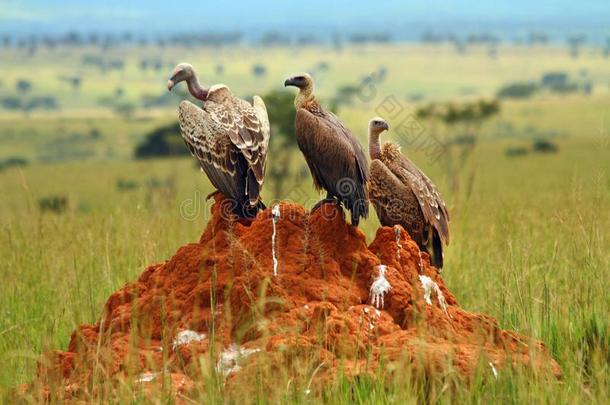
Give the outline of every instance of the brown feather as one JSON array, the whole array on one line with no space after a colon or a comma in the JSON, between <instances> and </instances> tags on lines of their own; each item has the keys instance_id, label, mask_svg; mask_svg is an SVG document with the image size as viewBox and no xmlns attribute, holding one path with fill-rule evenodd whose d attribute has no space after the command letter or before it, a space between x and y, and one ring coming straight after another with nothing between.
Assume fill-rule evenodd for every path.
<instances>
[{"instance_id":1,"label":"brown feather","mask_svg":"<svg viewBox=\"0 0 610 405\"><path fill-rule=\"evenodd\" d=\"M298 146L304 155L311 172L317 189L324 189L331 195L339 199L352 214L352 223L357 224L360 217L368 217L368 193L366 185L368 178L368 164L361 145L350 131L333 114L323 110L315 100L312 100L302 108L298 108L295 121L295 129Z\"/></svg>"},{"instance_id":2,"label":"brown feather","mask_svg":"<svg viewBox=\"0 0 610 405\"><path fill-rule=\"evenodd\" d=\"M444 244L448 244L450 239L448 225L449 215L444 202L437 189L430 179L413 163L407 157L400 153L399 146L390 142L385 142L382 148L382 155L381 160L385 163L395 176L399 178L404 184L409 186L415 195L425 218L426 222L430 223L438 232Z\"/></svg>"},{"instance_id":3,"label":"brown feather","mask_svg":"<svg viewBox=\"0 0 610 405\"><path fill-rule=\"evenodd\" d=\"M438 268L442 267L442 245L449 243L449 215L443 200L434 185L426 175L406 157L401 154L398 146L390 142L386 142L382 148L380 159L373 160L371 164L371 177L369 185L370 196L382 225L387 226L401 225L413 238L422 250L430 252L434 263ZM439 237L442 244L438 240Z\"/></svg>"},{"instance_id":4,"label":"brown feather","mask_svg":"<svg viewBox=\"0 0 610 405\"><path fill-rule=\"evenodd\" d=\"M202 109L187 101L183 101L180 105L179 118L182 135L192 154L198 159L203 171L207 174L214 186L226 196L235 200L241 204L258 205L260 201L260 191L263 186L270 130L265 105L257 95L252 105L234 96L226 86L218 85L211 88Z\"/></svg>"}]
</instances>

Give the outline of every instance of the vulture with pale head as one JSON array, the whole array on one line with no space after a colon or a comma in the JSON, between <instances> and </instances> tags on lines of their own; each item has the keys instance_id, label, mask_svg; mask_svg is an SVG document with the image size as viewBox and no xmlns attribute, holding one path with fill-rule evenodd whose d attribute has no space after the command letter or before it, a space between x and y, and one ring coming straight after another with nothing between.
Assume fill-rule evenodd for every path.
<instances>
[{"instance_id":1,"label":"vulture with pale head","mask_svg":"<svg viewBox=\"0 0 610 405\"><path fill-rule=\"evenodd\" d=\"M215 188L231 201L233 213L244 218L253 218L259 210L264 209L260 194L264 180L270 128L266 107L262 99L255 95L251 104L234 96L227 86L220 84L215 85L208 89L201 87L196 73L190 64L183 63L176 66L168 82L169 91L179 82L186 81L190 94L203 102L202 108L184 99L179 105L179 120L182 136L191 153L195 157Z\"/></svg>"},{"instance_id":2,"label":"vulture with pale head","mask_svg":"<svg viewBox=\"0 0 610 405\"><path fill-rule=\"evenodd\" d=\"M299 90L295 100L296 115L295 122L295 131L297 143L306 160L312 175L316 189L325 189L327 193L326 198L318 203L312 210L316 209L322 204L328 202L337 202L342 204L351 212L351 222L352 226L358 226L360 218L368 216L368 193L366 184L368 180L368 163L362 147L354 135L333 113L323 109L313 95L314 83L312 77L307 74L303 74L285 80L285 86L296 86Z\"/></svg>"},{"instance_id":3,"label":"vulture with pale head","mask_svg":"<svg viewBox=\"0 0 610 405\"><path fill-rule=\"evenodd\" d=\"M369 189L370 197L382 226L390 226L401 225L409 234L418 245L420 249L430 254L432 264L439 270L443 267L443 245L449 244L449 230L448 225L449 215L444 202L436 188L429 178L413 163L405 156L401 154L399 146L389 141L380 146L380 134L389 129L387 122L380 118L373 118L369 124L369 152L371 160Z\"/></svg>"}]
</instances>

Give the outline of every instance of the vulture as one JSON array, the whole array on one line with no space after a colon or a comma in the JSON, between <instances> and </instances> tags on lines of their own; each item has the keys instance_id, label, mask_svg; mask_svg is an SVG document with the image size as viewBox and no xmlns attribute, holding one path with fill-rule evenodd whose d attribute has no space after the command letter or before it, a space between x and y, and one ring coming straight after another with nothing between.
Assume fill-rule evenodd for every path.
<instances>
[{"instance_id":1,"label":"vulture","mask_svg":"<svg viewBox=\"0 0 610 405\"><path fill-rule=\"evenodd\" d=\"M270 136L270 127L266 107L262 99L255 95L251 104L234 96L228 87L222 84L215 85L208 89L204 88L200 85L196 72L190 64L183 63L176 66L167 84L169 91L179 82L186 81L190 94L204 103L201 108L186 100L182 101L179 106L179 122L182 136L191 153L198 161L202 170L208 177L215 188L231 201L233 213L243 218L253 218L259 210L265 209L260 196L261 189L264 181L268 144Z\"/></svg>"},{"instance_id":2,"label":"vulture","mask_svg":"<svg viewBox=\"0 0 610 405\"><path fill-rule=\"evenodd\" d=\"M379 136L382 132L389 129L387 122L380 118L374 118L369 123L369 153L371 160L369 190L371 200L382 226L391 226L400 225L405 229L418 245L421 250L430 254L432 264L438 269L442 269L443 263L443 245L449 244L449 230L448 226L449 216L447 209L437 189L428 177L410 160L402 154L398 145L389 141L380 146Z\"/></svg>"},{"instance_id":3,"label":"vulture","mask_svg":"<svg viewBox=\"0 0 610 405\"><path fill-rule=\"evenodd\" d=\"M295 121L295 133L298 146L305 158L313 178L315 189L326 189L327 197L314 206L313 212L324 203L333 202L344 205L351 212L351 225L358 226L361 217L368 218L368 192L367 188L368 174L368 162L362 147L354 135L333 113L323 109L313 95L314 83L312 77L307 74L303 74L285 80L284 85L297 87L299 91L295 99L296 116Z\"/></svg>"}]
</instances>

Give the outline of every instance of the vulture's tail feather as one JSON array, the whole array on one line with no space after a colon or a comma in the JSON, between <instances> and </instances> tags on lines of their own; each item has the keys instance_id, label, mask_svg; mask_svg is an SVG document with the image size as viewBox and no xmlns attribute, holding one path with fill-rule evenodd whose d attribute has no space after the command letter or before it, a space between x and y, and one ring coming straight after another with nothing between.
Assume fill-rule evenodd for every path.
<instances>
[{"instance_id":1,"label":"vulture's tail feather","mask_svg":"<svg viewBox=\"0 0 610 405\"><path fill-rule=\"evenodd\" d=\"M435 229L432 236L432 244L431 261L433 265L440 271L443 266L443 259L442 242L438 233Z\"/></svg>"},{"instance_id":2,"label":"vulture's tail feather","mask_svg":"<svg viewBox=\"0 0 610 405\"><path fill-rule=\"evenodd\" d=\"M368 194L364 185L359 185L356 189L353 196L351 196L351 201L347 201L346 207L347 206L351 214L351 224L354 226L358 226L360 218L368 218L369 211L369 207Z\"/></svg>"},{"instance_id":3,"label":"vulture's tail feather","mask_svg":"<svg viewBox=\"0 0 610 405\"><path fill-rule=\"evenodd\" d=\"M255 205L251 205L249 200L247 198L242 204L238 205L237 210L235 214L243 218L251 219L255 217L259 211L266 209L265 204L260 199Z\"/></svg>"},{"instance_id":4,"label":"vulture's tail feather","mask_svg":"<svg viewBox=\"0 0 610 405\"><path fill-rule=\"evenodd\" d=\"M359 225L360 215L355 208L351 212L351 225L356 227Z\"/></svg>"}]
</instances>

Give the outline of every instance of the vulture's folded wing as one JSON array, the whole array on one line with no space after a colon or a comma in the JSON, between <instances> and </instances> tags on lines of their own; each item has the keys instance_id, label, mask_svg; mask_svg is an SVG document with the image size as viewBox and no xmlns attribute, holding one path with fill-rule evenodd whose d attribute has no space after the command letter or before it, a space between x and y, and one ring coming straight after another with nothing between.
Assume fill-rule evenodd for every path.
<instances>
[{"instance_id":1,"label":"vulture's folded wing","mask_svg":"<svg viewBox=\"0 0 610 405\"><path fill-rule=\"evenodd\" d=\"M266 156L269 137L269 132L265 130L268 123L261 121L254 106L245 101L233 96L229 89L219 85L217 89L211 90L207 100L203 107L210 115L218 135L227 136L244 157L247 163L248 169L246 174L247 180L247 193L252 203L258 201L260 189L264 181Z\"/></svg>"},{"instance_id":2,"label":"vulture's folded wing","mask_svg":"<svg viewBox=\"0 0 610 405\"><path fill-rule=\"evenodd\" d=\"M264 143L265 149L267 148L270 136L270 124L267 111L266 106L262 98L256 95L253 98L253 102L252 104L261 123L261 127L265 142Z\"/></svg>"},{"instance_id":3,"label":"vulture's folded wing","mask_svg":"<svg viewBox=\"0 0 610 405\"><path fill-rule=\"evenodd\" d=\"M393 173L403 182L409 186L417 198L425 218L438 232L444 244L449 244L449 226L448 228L449 215L444 202L435 186L427 176L405 156L400 153L396 164L389 166Z\"/></svg>"},{"instance_id":4,"label":"vulture's folded wing","mask_svg":"<svg viewBox=\"0 0 610 405\"><path fill-rule=\"evenodd\" d=\"M216 188L228 197L239 200L245 193L245 181L239 173L240 169L239 157L228 137L217 136L217 126L206 111L188 101L181 101L179 108L179 120L182 136L192 155L197 158L202 169Z\"/></svg>"},{"instance_id":5,"label":"vulture's folded wing","mask_svg":"<svg viewBox=\"0 0 610 405\"><path fill-rule=\"evenodd\" d=\"M412 218L417 217L417 213L411 212L414 209L419 210L419 204L410 187L393 174L391 170L382 162L375 158L370 165L369 193L371 200L377 211L380 223L385 226L390 226L397 223L413 225Z\"/></svg>"},{"instance_id":6,"label":"vulture's folded wing","mask_svg":"<svg viewBox=\"0 0 610 405\"><path fill-rule=\"evenodd\" d=\"M368 217L368 192L366 182L368 178L368 167L365 156L359 157L361 151L354 147L354 142L358 144L352 134L343 126L338 127L335 122L317 114L312 113L303 107L297 110L295 122L295 131L298 145L305 157L317 188L323 188L342 200L352 212L353 217ZM349 132L344 133L342 128Z\"/></svg>"},{"instance_id":7,"label":"vulture's folded wing","mask_svg":"<svg viewBox=\"0 0 610 405\"><path fill-rule=\"evenodd\" d=\"M297 110L295 122L295 131L298 145L304 155L311 170L317 186L330 190L335 190L339 181L347 176L355 179L359 170L356 157L352 147L348 139L342 136L337 136L337 128L333 124L303 108Z\"/></svg>"},{"instance_id":8,"label":"vulture's folded wing","mask_svg":"<svg viewBox=\"0 0 610 405\"><path fill-rule=\"evenodd\" d=\"M354 152L354 154L358 167L359 172L361 177L364 182L368 181L369 174L368 161L361 145L355 136L343 123L336 115L329 111L320 108L321 117L334 127L336 131L344 137L350 144Z\"/></svg>"}]
</instances>

